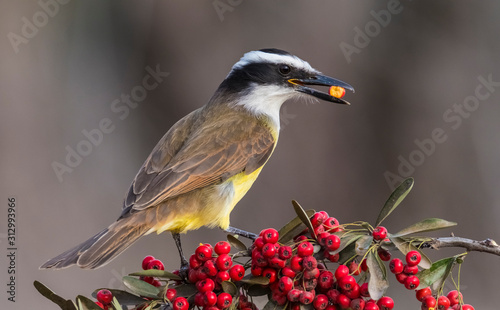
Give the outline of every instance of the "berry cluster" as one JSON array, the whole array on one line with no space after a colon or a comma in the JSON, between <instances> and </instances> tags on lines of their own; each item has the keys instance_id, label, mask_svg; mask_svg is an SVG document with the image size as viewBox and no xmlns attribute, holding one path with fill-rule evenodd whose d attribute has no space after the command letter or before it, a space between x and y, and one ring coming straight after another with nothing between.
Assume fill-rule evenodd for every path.
<instances>
[{"instance_id":1,"label":"berry cluster","mask_svg":"<svg viewBox=\"0 0 500 310\"><path fill-rule=\"evenodd\" d=\"M152 256L149 255L144 258L142 262L142 269L145 270L155 269L158 270L164 270L164 265L162 261L158 259L156 259ZM160 287L162 285L161 282L153 277L149 276L141 276L140 279L156 287Z\"/></svg>"},{"instance_id":2,"label":"berry cluster","mask_svg":"<svg viewBox=\"0 0 500 310\"><path fill-rule=\"evenodd\" d=\"M412 250L407 253L406 258L406 265L400 258L395 258L391 260L389 266L390 270L396 277L397 281L405 286L409 290L415 290L420 284L420 279L416 276L419 270L418 265L421 260L421 255L418 251Z\"/></svg>"},{"instance_id":3,"label":"berry cluster","mask_svg":"<svg viewBox=\"0 0 500 310\"><path fill-rule=\"evenodd\" d=\"M422 303L421 308L423 310L431 310L435 309L440 310L474 310L474 307L468 304L463 304L463 298L462 294L455 290L450 291L445 297L444 295L438 296L434 296L431 291L430 286L416 291L416 298Z\"/></svg>"},{"instance_id":4,"label":"berry cluster","mask_svg":"<svg viewBox=\"0 0 500 310\"><path fill-rule=\"evenodd\" d=\"M96 296L97 300L96 304L101 308L106 310L110 308L113 299L113 295L112 292L106 289L102 289L98 291Z\"/></svg>"}]
</instances>

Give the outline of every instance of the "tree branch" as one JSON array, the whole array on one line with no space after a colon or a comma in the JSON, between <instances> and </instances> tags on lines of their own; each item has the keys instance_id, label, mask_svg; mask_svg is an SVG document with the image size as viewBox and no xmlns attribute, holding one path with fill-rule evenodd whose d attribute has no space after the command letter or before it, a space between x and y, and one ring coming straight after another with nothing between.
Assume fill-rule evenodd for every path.
<instances>
[{"instance_id":1,"label":"tree branch","mask_svg":"<svg viewBox=\"0 0 500 310\"><path fill-rule=\"evenodd\" d=\"M469 252L473 251L484 252L500 256L500 246L493 240L488 238L482 241L478 241L470 239L452 236L452 237L433 238L429 241L423 243L422 247L436 249L448 247L459 247L464 248Z\"/></svg>"}]
</instances>

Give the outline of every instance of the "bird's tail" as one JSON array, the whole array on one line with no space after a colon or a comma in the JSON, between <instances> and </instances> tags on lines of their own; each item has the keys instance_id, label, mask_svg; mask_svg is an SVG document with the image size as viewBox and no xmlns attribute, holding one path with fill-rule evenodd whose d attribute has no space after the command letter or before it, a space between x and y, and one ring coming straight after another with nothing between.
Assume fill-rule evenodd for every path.
<instances>
[{"instance_id":1,"label":"bird's tail","mask_svg":"<svg viewBox=\"0 0 500 310\"><path fill-rule=\"evenodd\" d=\"M136 213L126 218L122 218L91 238L71 249L51 259L41 266L40 269L60 269L69 267L75 265L85 269L93 269L98 268L108 263L118 255L129 247L139 238L145 234L150 230L151 226L143 217Z\"/></svg>"}]
</instances>

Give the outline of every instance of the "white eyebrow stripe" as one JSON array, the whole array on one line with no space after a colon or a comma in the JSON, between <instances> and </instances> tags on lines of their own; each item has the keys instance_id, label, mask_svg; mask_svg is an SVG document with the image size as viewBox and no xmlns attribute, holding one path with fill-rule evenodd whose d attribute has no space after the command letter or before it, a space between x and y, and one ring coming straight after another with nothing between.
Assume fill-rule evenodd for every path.
<instances>
[{"instance_id":1,"label":"white eyebrow stripe","mask_svg":"<svg viewBox=\"0 0 500 310\"><path fill-rule=\"evenodd\" d=\"M301 69L312 72L316 72L318 71L311 67L309 63L295 56L291 55L282 55L270 53L259 51L252 51L244 54L244 56L233 66L231 71L243 67L248 64L255 63L272 63L276 64L280 63L284 63L296 68Z\"/></svg>"}]
</instances>

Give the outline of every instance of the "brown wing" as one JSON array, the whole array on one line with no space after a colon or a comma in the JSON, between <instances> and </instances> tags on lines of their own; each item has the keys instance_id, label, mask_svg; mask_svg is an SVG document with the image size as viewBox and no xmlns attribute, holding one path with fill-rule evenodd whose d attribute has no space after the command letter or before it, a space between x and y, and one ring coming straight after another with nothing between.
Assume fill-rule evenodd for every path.
<instances>
[{"instance_id":1,"label":"brown wing","mask_svg":"<svg viewBox=\"0 0 500 310\"><path fill-rule=\"evenodd\" d=\"M165 200L209 185L218 184L243 171L251 173L265 163L273 151L275 140L269 129L258 119L239 112L228 112L221 114L204 115L202 110L197 110L180 121L162 138L140 170L131 186L125 201L124 213L136 210L141 210Z\"/></svg>"}]
</instances>

